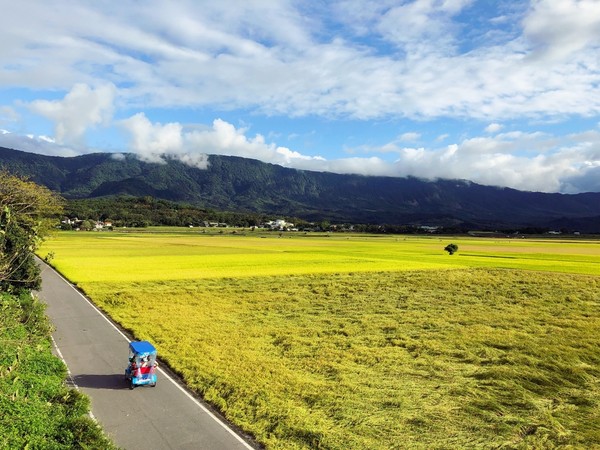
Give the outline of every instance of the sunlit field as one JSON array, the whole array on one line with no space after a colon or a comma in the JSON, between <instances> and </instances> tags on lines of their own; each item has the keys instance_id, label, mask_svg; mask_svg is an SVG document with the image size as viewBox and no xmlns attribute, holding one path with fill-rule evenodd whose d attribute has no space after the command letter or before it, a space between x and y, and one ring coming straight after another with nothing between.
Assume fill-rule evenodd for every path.
<instances>
[{"instance_id":1,"label":"sunlit field","mask_svg":"<svg viewBox=\"0 0 600 450\"><path fill-rule=\"evenodd\" d=\"M44 244L39 255L54 254L53 264L137 338L152 340L167 363L229 418L272 449L314 448L341 449L438 448L539 448L600 446L600 241L588 240L481 239L397 236L273 234L259 235L180 233L60 233ZM452 257L442 250L451 241L460 247Z\"/></svg>"},{"instance_id":2,"label":"sunlit field","mask_svg":"<svg viewBox=\"0 0 600 450\"><path fill-rule=\"evenodd\" d=\"M72 281L79 283L90 281L116 282L168 280L183 280L203 278L274 276L301 274L364 272L485 267L519 269L600 275L600 241L574 240L570 241L509 239L500 240L464 238L364 236L339 234L325 235L284 234L272 233L260 236L216 235L203 235L199 233L162 234L142 233L81 233L74 232L60 234L45 244L40 254L52 252L56 255L55 266L69 275ZM442 250L450 241L459 245L459 252L451 256Z\"/></svg>"}]
</instances>

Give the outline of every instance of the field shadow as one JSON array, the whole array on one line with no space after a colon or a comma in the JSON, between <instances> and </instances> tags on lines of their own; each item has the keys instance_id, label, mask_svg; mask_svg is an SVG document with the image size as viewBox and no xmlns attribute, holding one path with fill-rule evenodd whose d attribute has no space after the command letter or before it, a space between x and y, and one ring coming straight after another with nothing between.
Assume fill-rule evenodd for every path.
<instances>
[{"instance_id":1,"label":"field shadow","mask_svg":"<svg viewBox=\"0 0 600 450\"><path fill-rule=\"evenodd\" d=\"M83 388L102 389L111 389L115 390L128 389L129 385L125 379L123 373L118 374L106 374L102 375L98 374L85 374L74 376L73 380L76 385Z\"/></svg>"}]
</instances>

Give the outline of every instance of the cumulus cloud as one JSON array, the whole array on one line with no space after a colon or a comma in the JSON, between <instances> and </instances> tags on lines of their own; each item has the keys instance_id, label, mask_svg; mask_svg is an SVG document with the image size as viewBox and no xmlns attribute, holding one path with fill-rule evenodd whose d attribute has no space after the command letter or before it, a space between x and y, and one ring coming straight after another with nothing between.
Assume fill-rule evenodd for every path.
<instances>
[{"instance_id":1,"label":"cumulus cloud","mask_svg":"<svg viewBox=\"0 0 600 450\"><path fill-rule=\"evenodd\" d=\"M104 85L94 89L85 84L76 84L62 100L35 100L28 105L30 110L47 118L55 123L55 139L60 144L82 144L85 132L92 126L108 123L112 115L115 90L114 85Z\"/></svg>"},{"instance_id":2,"label":"cumulus cloud","mask_svg":"<svg viewBox=\"0 0 600 450\"><path fill-rule=\"evenodd\" d=\"M123 122L131 137L131 149L142 158L148 161L159 162L166 156L178 159L187 164L205 169L208 161L207 153L245 157L299 169L350 174L389 176L413 176L427 179L446 178L465 179L487 185L507 186L522 190L552 192L560 191L575 192L595 186L592 176L600 165L600 132L593 130L560 138L545 133L513 131L494 135L473 137L440 148L404 147L396 141L372 148L361 147L357 152L396 153L393 163L376 156L329 159L319 156L308 156L296 151L267 142L259 133L252 137L247 136L248 129L238 128L222 119L216 119L209 128L187 130L179 124L153 124L141 113ZM491 127L498 131L501 127Z\"/></svg>"},{"instance_id":3,"label":"cumulus cloud","mask_svg":"<svg viewBox=\"0 0 600 450\"><path fill-rule=\"evenodd\" d=\"M142 159L147 161L158 162L162 160L161 154L179 154L182 150L183 141L182 136L182 126L178 123L169 123L165 125L157 123L151 123L144 113L139 113L129 118L121 121L121 126L128 131L131 137L130 145L132 150Z\"/></svg>"},{"instance_id":4,"label":"cumulus cloud","mask_svg":"<svg viewBox=\"0 0 600 450\"><path fill-rule=\"evenodd\" d=\"M243 2L234 8L222 2L199 5L156 0L147 9L124 3L117 9L105 3L76 4L65 1L53 2L53 9L28 7L21 2L3 11L4 29L0 54L7 69L0 74L3 85L51 89L69 89L75 81L97 86L109 81L119 87L120 101L131 107L217 106L224 109L245 108L268 114L376 119L389 117L432 118L450 115L497 120L517 115L562 114L596 114L600 109L600 98L592 93L599 79L596 50L599 42L599 4L593 0L535 0L532 7L515 20L517 30L499 43L493 32L477 35L477 40L468 41L467 25L459 23L456 18L476 3L470 0L386 1L333 1L324 5L289 2ZM40 110L57 121L57 139L79 138L82 129L62 122L54 105L41 105ZM527 57L542 54L573 57L540 70L539 61ZM397 51L381 51L380 42L396 47ZM25 23L37 33L26 33L20 23Z\"/></svg>"},{"instance_id":5,"label":"cumulus cloud","mask_svg":"<svg viewBox=\"0 0 600 450\"><path fill-rule=\"evenodd\" d=\"M566 58L588 46L598 48L600 44L600 3L596 0L533 0L530 12L523 21L524 35L534 43L535 57L556 61Z\"/></svg>"},{"instance_id":6,"label":"cumulus cloud","mask_svg":"<svg viewBox=\"0 0 600 450\"><path fill-rule=\"evenodd\" d=\"M204 127L200 130L196 129L185 130L180 123L152 123L143 113L139 113L121 122L122 127L130 134L130 149L142 159L151 162L163 162L165 156L177 159L187 164L200 168L206 168L208 160L207 153L251 158L286 166L293 166L294 162L311 160L320 161L324 158L306 156L285 147L277 146L271 143L267 143L262 135L258 134L249 138L245 134L247 130L243 128L238 129L233 125L221 119L214 120L211 127Z\"/></svg>"},{"instance_id":7,"label":"cumulus cloud","mask_svg":"<svg viewBox=\"0 0 600 450\"><path fill-rule=\"evenodd\" d=\"M592 175L597 173L596 167L600 167L600 133L594 130L562 138L538 132L527 133L523 132L500 133L493 137L486 136L472 137L440 148L404 147L391 143L381 146L386 153L393 151L398 155L392 164L370 159L362 159L361 168L353 173L366 173L393 176L412 176L428 179L444 178L469 180L485 185L506 186L521 190L551 192L580 192L596 186ZM345 172L343 163L336 167L337 161L330 161L327 165L337 171ZM378 148L371 148L372 153Z\"/></svg>"}]
</instances>

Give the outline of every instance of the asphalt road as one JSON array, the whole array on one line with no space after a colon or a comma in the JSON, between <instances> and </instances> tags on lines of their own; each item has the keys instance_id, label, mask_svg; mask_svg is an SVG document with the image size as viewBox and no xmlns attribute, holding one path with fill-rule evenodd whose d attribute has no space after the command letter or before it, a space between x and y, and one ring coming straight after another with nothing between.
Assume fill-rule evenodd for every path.
<instances>
[{"instance_id":1,"label":"asphalt road","mask_svg":"<svg viewBox=\"0 0 600 450\"><path fill-rule=\"evenodd\" d=\"M47 305L47 313L56 328L53 336L58 352L68 366L71 381L83 392L91 398L93 415L116 445L128 450L192 449L196 450L243 449L255 448L239 435L197 398L192 395L163 370L159 366L157 387L143 386L130 390L124 378L124 371L127 364L129 339L68 282L46 264L42 263L42 290L37 294Z\"/></svg>"}]
</instances>

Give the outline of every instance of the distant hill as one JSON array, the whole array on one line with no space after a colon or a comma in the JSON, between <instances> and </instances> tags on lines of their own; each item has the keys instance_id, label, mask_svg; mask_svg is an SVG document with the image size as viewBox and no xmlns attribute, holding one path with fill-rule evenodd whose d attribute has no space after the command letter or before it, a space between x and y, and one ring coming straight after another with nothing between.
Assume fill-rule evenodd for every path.
<instances>
[{"instance_id":1,"label":"distant hill","mask_svg":"<svg viewBox=\"0 0 600 450\"><path fill-rule=\"evenodd\" d=\"M123 195L148 196L220 210L274 214L314 221L408 225L425 225L467 228L514 229L529 227L562 228L584 232L600 232L600 193L585 193L572 195L525 192L507 188L485 186L462 180L447 180L427 181L411 177L403 178L338 174L291 169L246 158L213 155L209 156L209 167L205 170L197 169L172 159L162 164L142 162L134 155L128 154L118 159L111 153L99 153L73 157L53 157L24 152L0 147L0 165L14 173L24 175L70 199Z\"/></svg>"}]
</instances>

